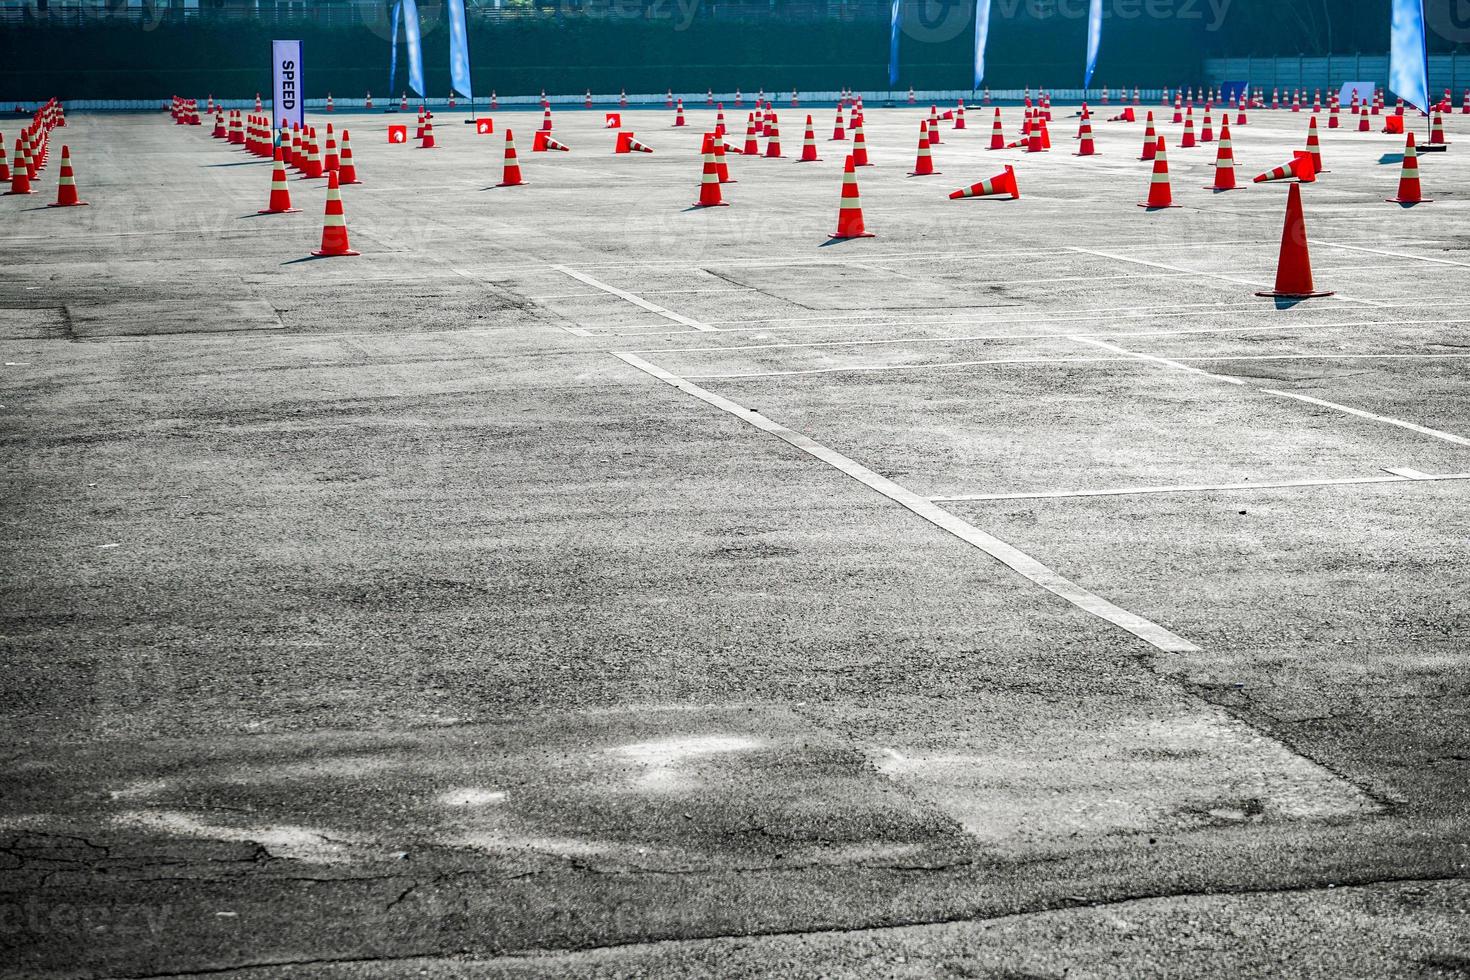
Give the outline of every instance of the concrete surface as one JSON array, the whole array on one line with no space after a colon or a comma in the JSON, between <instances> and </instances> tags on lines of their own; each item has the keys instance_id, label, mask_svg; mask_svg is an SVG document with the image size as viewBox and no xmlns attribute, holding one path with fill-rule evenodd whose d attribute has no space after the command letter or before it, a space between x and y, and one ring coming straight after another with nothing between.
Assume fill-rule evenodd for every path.
<instances>
[{"instance_id":1,"label":"concrete surface","mask_svg":"<svg viewBox=\"0 0 1470 980\"><path fill-rule=\"evenodd\" d=\"M76 115L53 138L70 144L87 209L49 210L54 161L33 198L0 198L5 485L0 693L0 974L31 977L680 977L1446 977L1470 974L1466 495L1470 488L1468 167L1460 147L1420 158L1430 205L1394 207L1399 138L1322 129L1327 174L1303 191L1317 282L1339 295L1293 305L1254 297L1274 274L1286 187L1208 193L1214 145L1169 151L1177 209L1146 214L1140 124L1097 123L1099 157L1072 157L1073 107L1057 107L1051 153L988 152L988 112L933 149L940 176L910 179L919 111L870 109L861 188L871 239L833 243L842 158L827 108L814 111L822 163L797 164L805 112L781 111L784 160L730 158L729 208L694 211L705 110L625 114L654 155L614 156L599 113L557 112L565 154L529 151L539 114L509 113L528 186L499 189L502 143L441 114L436 151L386 145L385 116L343 113L364 184L342 189L355 258L304 260L319 239L324 182L291 179L297 214L263 216L270 165L159 115ZM1301 146L1308 115L1258 111L1232 133L1242 183ZM1018 167L1021 201L946 199L1007 163Z\"/></svg>"}]
</instances>

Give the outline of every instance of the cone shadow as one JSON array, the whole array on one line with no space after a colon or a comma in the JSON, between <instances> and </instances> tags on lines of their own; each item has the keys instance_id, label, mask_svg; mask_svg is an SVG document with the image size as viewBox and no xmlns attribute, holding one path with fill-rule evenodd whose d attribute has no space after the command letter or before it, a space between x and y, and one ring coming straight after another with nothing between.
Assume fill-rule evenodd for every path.
<instances>
[{"instance_id":1,"label":"cone shadow","mask_svg":"<svg viewBox=\"0 0 1470 980\"><path fill-rule=\"evenodd\" d=\"M1396 164L1401 164L1404 158L1403 153L1386 153L1379 157L1378 163L1381 165Z\"/></svg>"}]
</instances>

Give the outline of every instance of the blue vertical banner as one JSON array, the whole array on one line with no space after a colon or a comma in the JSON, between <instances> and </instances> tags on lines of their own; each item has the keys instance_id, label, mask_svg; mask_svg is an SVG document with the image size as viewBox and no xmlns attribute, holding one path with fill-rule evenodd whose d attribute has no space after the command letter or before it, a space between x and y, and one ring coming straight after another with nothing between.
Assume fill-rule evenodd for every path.
<instances>
[{"instance_id":1,"label":"blue vertical banner","mask_svg":"<svg viewBox=\"0 0 1470 980\"><path fill-rule=\"evenodd\" d=\"M422 97L427 95L423 77L423 69L420 28L420 22L416 0L401 0L408 58L408 86L416 94Z\"/></svg>"},{"instance_id":2,"label":"blue vertical banner","mask_svg":"<svg viewBox=\"0 0 1470 980\"><path fill-rule=\"evenodd\" d=\"M1084 89L1089 88L1094 72L1099 51L1102 26L1102 0L1090 0L1087 40L1085 73L1084 80Z\"/></svg>"},{"instance_id":3,"label":"blue vertical banner","mask_svg":"<svg viewBox=\"0 0 1470 980\"><path fill-rule=\"evenodd\" d=\"M449 17L451 82L453 89L466 98L473 98L469 60L464 0L447 0L447 8Z\"/></svg>"},{"instance_id":4,"label":"blue vertical banner","mask_svg":"<svg viewBox=\"0 0 1470 980\"><path fill-rule=\"evenodd\" d=\"M387 88L390 98L395 90L398 45L397 41L401 16L401 2L395 2L392 7L390 37L390 75Z\"/></svg>"},{"instance_id":5,"label":"blue vertical banner","mask_svg":"<svg viewBox=\"0 0 1470 980\"><path fill-rule=\"evenodd\" d=\"M902 0L892 0L891 7L889 81L889 88L895 87L899 77L900 28L902 13Z\"/></svg>"},{"instance_id":6,"label":"blue vertical banner","mask_svg":"<svg viewBox=\"0 0 1470 980\"><path fill-rule=\"evenodd\" d=\"M985 73L985 52L988 39L988 28L990 12L990 0L976 0L976 17L974 43L974 79L973 88L979 89Z\"/></svg>"},{"instance_id":7,"label":"blue vertical banner","mask_svg":"<svg viewBox=\"0 0 1470 980\"><path fill-rule=\"evenodd\" d=\"M304 94L302 86L302 42L298 40L272 40L273 80L273 99L272 104L273 128L278 130L284 126L288 127L293 123L299 126L304 124Z\"/></svg>"},{"instance_id":8,"label":"blue vertical banner","mask_svg":"<svg viewBox=\"0 0 1470 980\"><path fill-rule=\"evenodd\" d=\"M1421 110L1427 109L1429 102L1427 86L1427 56L1423 0L1392 0L1391 15L1391 41L1389 79L1389 88L1407 103Z\"/></svg>"}]
</instances>

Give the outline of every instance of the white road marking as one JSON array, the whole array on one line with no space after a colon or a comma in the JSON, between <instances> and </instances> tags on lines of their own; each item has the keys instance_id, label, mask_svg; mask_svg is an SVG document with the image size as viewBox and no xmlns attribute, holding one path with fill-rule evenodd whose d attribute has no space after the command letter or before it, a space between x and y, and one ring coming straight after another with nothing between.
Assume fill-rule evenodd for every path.
<instances>
[{"instance_id":1,"label":"white road marking","mask_svg":"<svg viewBox=\"0 0 1470 980\"><path fill-rule=\"evenodd\" d=\"M1074 583L1013 546L978 529L922 497L841 454L732 401L706 390L628 352L613 352L621 360L671 386L728 413L835 468L987 554L1029 580L1087 612L1133 634L1158 649L1172 652L1195 651L1200 648L1152 621L1117 606Z\"/></svg>"},{"instance_id":2,"label":"white road marking","mask_svg":"<svg viewBox=\"0 0 1470 980\"><path fill-rule=\"evenodd\" d=\"M1466 268L1470 268L1470 263L1459 262L1434 257L1414 255L1409 253L1397 252L1381 249L1309 239L1310 244L1343 249L1386 256Z\"/></svg>"},{"instance_id":3,"label":"white road marking","mask_svg":"<svg viewBox=\"0 0 1470 980\"><path fill-rule=\"evenodd\" d=\"M987 501L1070 498L1125 495L1165 494L1330 486L1416 482L1470 480L1470 473L1433 476L1406 469L1388 469L1392 476L1304 480L1205 485L1162 486L1088 490L1071 490L992 494L974 494L933 496L928 499L936 502Z\"/></svg>"},{"instance_id":4,"label":"white road marking","mask_svg":"<svg viewBox=\"0 0 1470 980\"><path fill-rule=\"evenodd\" d=\"M1385 467L1384 471L1412 480L1431 480L1436 478L1419 470L1406 467Z\"/></svg>"},{"instance_id":5,"label":"white road marking","mask_svg":"<svg viewBox=\"0 0 1470 980\"><path fill-rule=\"evenodd\" d=\"M610 285L578 271L562 265L551 265L552 268L588 285L595 287L653 313L700 331L709 331L713 328L701 322L674 312L631 293Z\"/></svg>"},{"instance_id":6,"label":"white road marking","mask_svg":"<svg viewBox=\"0 0 1470 980\"><path fill-rule=\"evenodd\" d=\"M1288 398L1327 408L1347 414L1390 425L1406 429L1456 444L1470 446L1470 439L1396 418L1383 416L1313 397L1274 389L1257 388L1264 393L1275 396Z\"/></svg>"},{"instance_id":7,"label":"white road marking","mask_svg":"<svg viewBox=\"0 0 1470 980\"><path fill-rule=\"evenodd\" d=\"M1240 386L1246 383L1242 380L1219 375L1186 365L1176 360L1130 351L1107 342L1075 334L1070 339L1095 346L1138 359L1144 360Z\"/></svg>"}]
</instances>

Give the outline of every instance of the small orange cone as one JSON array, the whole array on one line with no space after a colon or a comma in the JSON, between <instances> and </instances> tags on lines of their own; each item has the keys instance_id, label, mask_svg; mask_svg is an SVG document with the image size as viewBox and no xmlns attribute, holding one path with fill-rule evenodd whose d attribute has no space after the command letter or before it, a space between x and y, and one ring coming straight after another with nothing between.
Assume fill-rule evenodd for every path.
<instances>
[{"instance_id":1,"label":"small orange cone","mask_svg":"<svg viewBox=\"0 0 1470 980\"><path fill-rule=\"evenodd\" d=\"M1166 209L1179 206L1172 203L1172 196L1164 137L1160 136L1157 140L1153 171L1147 200L1137 205L1148 210Z\"/></svg>"},{"instance_id":2,"label":"small orange cone","mask_svg":"<svg viewBox=\"0 0 1470 980\"><path fill-rule=\"evenodd\" d=\"M1295 179L1302 183L1315 182L1315 175L1310 156L1306 151L1294 151L1292 161L1260 174L1253 178L1253 182L1258 183L1282 180Z\"/></svg>"},{"instance_id":3,"label":"small orange cone","mask_svg":"<svg viewBox=\"0 0 1470 980\"><path fill-rule=\"evenodd\" d=\"M1228 119L1222 119L1220 137L1217 143L1217 155L1215 163L1215 174L1213 186L1204 188L1216 191L1226 191L1238 188L1235 178L1235 168Z\"/></svg>"},{"instance_id":4,"label":"small orange cone","mask_svg":"<svg viewBox=\"0 0 1470 980\"><path fill-rule=\"evenodd\" d=\"M273 154L274 165L267 208L256 212L260 214L291 213L299 210L292 206L283 158L280 148L276 147Z\"/></svg>"},{"instance_id":5,"label":"small orange cone","mask_svg":"<svg viewBox=\"0 0 1470 980\"><path fill-rule=\"evenodd\" d=\"M682 127L686 126L683 102L681 97L677 102L676 117L673 127Z\"/></svg>"},{"instance_id":6,"label":"small orange cone","mask_svg":"<svg viewBox=\"0 0 1470 980\"><path fill-rule=\"evenodd\" d=\"M1317 125L1317 118L1314 114L1310 119L1306 143L1306 151L1311 157L1314 173L1318 174L1326 172L1323 167L1321 156Z\"/></svg>"},{"instance_id":7,"label":"small orange cone","mask_svg":"<svg viewBox=\"0 0 1470 980\"><path fill-rule=\"evenodd\" d=\"M1440 111L1436 108L1433 118L1429 143L1439 145L1449 145L1445 135L1443 119Z\"/></svg>"},{"instance_id":8,"label":"small orange cone","mask_svg":"<svg viewBox=\"0 0 1470 980\"><path fill-rule=\"evenodd\" d=\"M1006 148L1000 107L995 107L990 143L988 147L989 150L998 150Z\"/></svg>"},{"instance_id":9,"label":"small orange cone","mask_svg":"<svg viewBox=\"0 0 1470 980\"><path fill-rule=\"evenodd\" d=\"M79 199L74 177L68 146L63 144L60 162L58 189L58 196L56 202L47 206L54 207L85 206L89 203ZM1415 183L1417 185L1417 177Z\"/></svg>"},{"instance_id":10,"label":"small orange cone","mask_svg":"<svg viewBox=\"0 0 1470 980\"><path fill-rule=\"evenodd\" d=\"M18 138L15 143L14 161L12 166L11 185L9 190L5 192L6 196L34 193L30 185L29 165L26 156L24 141Z\"/></svg>"},{"instance_id":11,"label":"small orange cone","mask_svg":"<svg viewBox=\"0 0 1470 980\"><path fill-rule=\"evenodd\" d=\"M698 201L693 206L702 208L728 206L727 202L723 202L715 154L713 134L705 134L702 151L703 155L703 167Z\"/></svg>"},{"instance_id":12,"label":"small orange cone","mask_svg":"<svg viewBox=\"0 0 1470 980\"><path fill-rule=\"evenodd\" d=\"M630 132L627 144L628 152L654 153L653 149L644 144L639 141Z\"/></svg>"},{"instance_id":13,"label":"small orange cone","mask_svg":"<svg viewBox=\"0 0 1470 980\"><path fill-rule=\"evenodd\" d=\"M953 200L976 197L1007 195L1012 199L1018 199L1020 195L1013 167L1008 164L1003 173L993 178L954 191L949 194L949 199Z\"/></svg>"},{"instance_id":14,"label":"small orange cone","mask_svg":"<svg viewBox=\"0 0 1470 980\"><path fill-rule=\"evenodd\" d=\"M4 143L3 134L0 134L0 181L11 181L11 172L8 158Z\"/></svg>"},{"instance_id":15,"label":"small orange cone","mask_svg":"<svg viewBox=\"0 0 1470 980\"><path fill-rule=\"evenodd\" d=\"M545 107L543 120L540 129L550 133L553 129L551 109L549 105Z\"/></svg>"},{"instance_id":16,"label":"small orange cone","mask_svg":"<svg viewBox=\"0 0 1470 980\"><path fill-rule=\"evenodd\" d=\"M1211 113L1208 111L1205 112L1199 139L1201 143L1213 142L1215 139ZM1222 116L1222 127L1228 118L1228 114Z\"/></svg>"},{"instance_id":17,"label":"small orange cone","mask_svg":"<svg viewBox=\"0 0 1470 980\"><path fill-rule=\"evenodd\" d=\"M1332 291L1319 291L1315 289L1311 269L1306 230L1300 194L1300 184L1293 183L1290 188L1274 287L1271 291L1257 291L1255 295L1261 296L1300 299L1332 295Z\"/></svg>"},{"instance_id":18,"label":"small orange cone","mask_svg":"<svg viewBox=\"0 0 1470 980\"><path fill-rule=\"evenodd\" d=\"M544 137L544 150L570 152L570 147L561 143L549 134L538 131L538 135Z\"/></svg>"},{"instance_id":19,"label":"small orange cone","mask_svg":"<svg viewBox=\"0 0 1470 980\"><path fill-rule=\"evenodd\" d=\"M337 144L329 122L326 137L325 151L322 164L324 171L334 171L340 169L340 161Z\"/></svg>"},{"instance_id":20,"label":"small orange cone","mask_svg":"<svg viewBox=\"0 0 1470 980\"><path fill-rule=\"evenodd\" d=\"M767 150L765 154L766 158L779 158L783 157L781 146L778 121L773 113L769 118L770 126L767 134L768 138Z\"/></svg>"},{"instance_id":21,"label":"small orange cone","mask_svg":"<svg viewBox=\"0 0 1470 980\"><path fill-rule=\"evenodd\" d=\"M1095 144L1090 119L1084 116L1079 127L1079 150L1075 155L1083 156L1096 155Z\"/></svg>"},{"instance_id":22,"label":"small orange cone","mask_svg":"<svg viewBox=\"0 0 1470 980\"><path fill-rule=\"evenodd\" d=\"M436 148L436 143L433 130L432 119L426 119L420 145L420 149Z\"/></svg>"},{"instance_id":23,"label":"small orange cone","mask_svg":"<svg viewBox=\"0 0 1470 980\"><path fill-rule=\"evenodd\" d=\"M1423 198L1419 174L1415 138L1411 130L1407 136L1397 194L1396 198L1388 199L1390 203L1409 205L1423 203L1432 203L1431 199ZM67 166L65 146L63 148L63 169Z\"/></svg>"},{"instance_id":24,"label":"small orange cone","mask_svg":"<svg viewBox=\"0 0 1470 980\"><path fill-rule=\"evenodd\" d=\"M954 130L964 130L967 128L964 114L965 107L962 99L957 104L953 126Z\"/></svg>"},{"instance_id":25,"label":"small orange cone","mask_svg":"<svg viewBox=\"0 0 1470 980\"><path fill-rule=\"evenodd\" d=\"M316 256L353 256L361 254L351 248L340 193L337 172L333 171L328 174L327 194L321 243L320 248L311 253Z\"/></svg>"},{"instance_id":26,"label":"small orange cone","mask_svg":"<svg viewBox=\"0 0 1470 980\"><path fill-rule=\"evenodd\" d=\"M931 127L929 121L921 120L920 127L915 170L909 173L909 176L935 175L940 172L934 170L931 149L931 143L928 137Z\"/></svg>"},{"instance_id":27,"label":"small orange cone","mask_svg":"<svg viewBox=\"0 0 1470 980\"><path fill-rule=\"evenodd\" d=\"M865 229L860 196L855 173L855 164L853 155L848 155L845 160L838 225L837 231L830 237L834 239L844 239L876 237Z\"/></svg>"},{"instance_id":28,"label":"small orange cone","mask_svg":"<svg viewBox=\"0 0 1470 980\"><path fill-rule=\"evenodd\" d=\"M813 119L809 113L806 118L806 123L801 156L797 162L819 162L821 158L817 154L817 148L815 143Z\"/></svg>"},{"instance_id":29,"label":"small orange cone","mask_svg":"<svg viewBox=\"0 0 1470 980\"><path fill-rule=\"evenodd\" d=\"M714 148L718 177L720 184L739 182L730 176L727 162L725 156L727 148L733 150L727 146L722 136L717 135L715 139Z\"/></svg>"},{"instance_id":30,"label":"small orange cone","mask_svg":"<svg viewBox=\"0 0 1470 980\"><path fill-rule=\"evenodd\" d=\"M350 145L350 133L344 129L342 133L342 138L340 150L340 160L338 171L340 185L352 185L362 183L357 176L354 159Z\"/></svg>"},{"instance_id":31,"label":"small orange cone","mask_svg":"<svg viewBox=\"0 0 1470 980\"><path fill-rule=\"evenodd\" d=\"M1180 148L1192 148L1196 145L1196 141L1191 107L1186 114L1182 136L1179 144Z\"/></svg>"},{"instance_id":32,"label":"small orange cone","mask_svg":"<svg viewBox=\"0 0 1470 980\"><path fill-rule=\"evenodd\" d=\"M842 103L839 101L836 111L833 134L830 138L831 141L842 141L846 140Z\"/></svg>"},{"instance_id":33,"label":"small orange cone","mask_svg":"<svg viewBox=\"0 0 1470 980\"><path fill-rule=\"evenodd\" d=\"M1146 117L1146 126L1140 160L1145 161L1153 160L1157 151L1158 137L1156 133L1152 111L1150 110Z\"/></svg>"},{"instance_id":34,"label":"small orange cone","mask_svg":"<svg viewBox=\"0 0 1470 980\"><path fill-rule=\"evenodd\" d=\"M754 113L748 113L747 129L744 146L741 151L742 155L760 156L760 151L758 143L757 131Z\"/></svg>"},{"instance_id":35,"label":"small orange cone","mask_svg":"<svg viewBox=\"0 0 1470 980\"><path fill-rule=\"evenodd\" d=\"M853 144L851 158L853 166L860 167L873 166L869 163L862 117L860 116L854 121Z\"/></svg>"},{"instance_id":36,"label":"small orange cone","mask_svg":"<svg viewBox=\"0 0 1470 980\"><path fill-rule=\"evenodd\" d=\"M495 186L501 187L520 186L526 183L522 178L521 169L519 165L512 130L507 127L505 143L503 180Z\"/></svg>"}]
</instances>

